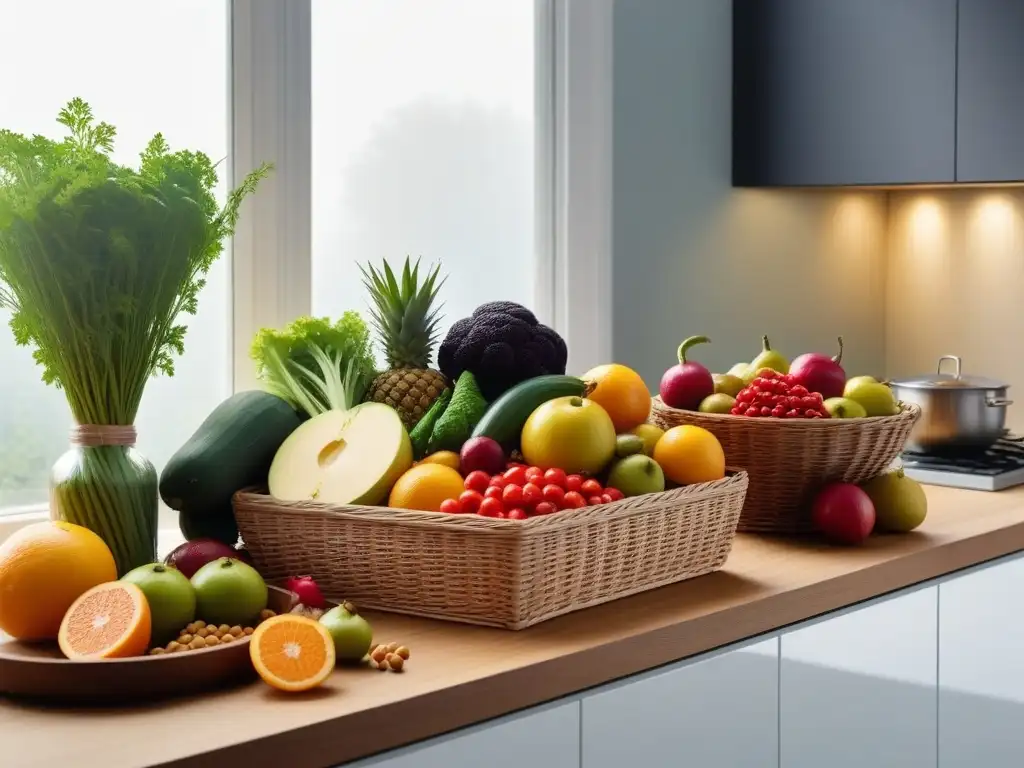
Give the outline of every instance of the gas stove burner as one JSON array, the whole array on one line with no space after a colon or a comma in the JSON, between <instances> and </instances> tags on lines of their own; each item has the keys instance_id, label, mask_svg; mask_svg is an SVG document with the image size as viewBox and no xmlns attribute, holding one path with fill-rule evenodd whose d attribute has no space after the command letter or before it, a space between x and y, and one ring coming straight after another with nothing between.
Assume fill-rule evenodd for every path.
<instances>
[{"instance_id":1,"label":"gas stove burner","mask_svg":"<svg viewBox=\"0 0 1024 768\"><path fill-rule=\"evenodd\" d=\"M927 453L904 452L901 457L906 474L924 483L981 490L996 491L1024 483L1024 437L1009 434L987 448Z\"/></svg>"}]
</instances>

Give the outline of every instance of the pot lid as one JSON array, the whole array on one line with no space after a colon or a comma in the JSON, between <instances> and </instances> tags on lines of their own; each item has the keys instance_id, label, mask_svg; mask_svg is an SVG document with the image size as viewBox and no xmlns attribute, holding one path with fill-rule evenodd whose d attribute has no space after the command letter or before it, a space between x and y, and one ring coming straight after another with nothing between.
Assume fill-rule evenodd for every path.
<instances>
[{"instance_id":1,"label":"pot lid","mask_svg":"<svg viewBox=\"0 0 1024 768\"><path fill-rule=\"evenodd\" d=\"M1009 385L1003 382L990 378L966 375L962 374L962 360L959 356L946 355L939 358L935 374L926 374L917 376L904 380L890 382L894 385L912 389L938 389L947 390L951 389L970 390L1006 390ZM943 363L947 361L952 362L955 367L953 374L942 373Z\"/></svg>"}]
</instances>

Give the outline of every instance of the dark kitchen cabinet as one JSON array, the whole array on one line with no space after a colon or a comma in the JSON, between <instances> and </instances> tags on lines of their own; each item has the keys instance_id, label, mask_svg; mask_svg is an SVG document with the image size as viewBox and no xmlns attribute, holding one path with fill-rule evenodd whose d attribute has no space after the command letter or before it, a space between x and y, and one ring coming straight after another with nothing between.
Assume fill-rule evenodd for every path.
<instances>
[{"instance_id":1,"label":"dark kitchen cabinet","mask_svg":"<svg viewBox=\"0 0 1024 768\"><path fill-rule=\"evenodd\" d=\"M1019 0L960 0L958 25L957 120L957 182L992 182L1024 180L1024 36L1024 3Z\"/></svg>"},{"instance_id":2,"label":"dark kitchen cabinet","mask_svg":"<svg viewBox=\"0 0 1024 768\"><path fill-rule=\"evenodd\" d=\"M907 183L950 183L956 179L957 0L734 0L733 147L733 184L739 186L893 185ZM1017 0L965 0L960 6L1010 5L1024 13L1024 3ZM1024 57L1008 41L1005 57ZM1015 110L1024 125L1024 99Z\"/></svg>"}]
</instances>

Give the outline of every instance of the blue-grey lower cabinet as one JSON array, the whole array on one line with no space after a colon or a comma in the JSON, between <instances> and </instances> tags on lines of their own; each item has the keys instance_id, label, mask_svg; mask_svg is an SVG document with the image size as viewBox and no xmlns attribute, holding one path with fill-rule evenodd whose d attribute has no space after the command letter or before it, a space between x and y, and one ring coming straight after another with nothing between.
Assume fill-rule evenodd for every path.
<instances>
[{"instance_id":1,"label":"blue-grey lower cabinet","mask_svg":"<svg viewBox=\"0 0 1024 768\"><path fill-rule=\"evenodd\" d=\"M655 768L770 768L778 765L778 640L774 638L744 648L674 666L647 676L621 682L582 698L582 768L622 768L628 766Z\"/></svg>"},{"instance_id":2,"label":"blue-grey lower cabinet","mask_svg":"<svg viewBox=\"0 0 1024 768\"><path fill-rule=\"evenodd\" d=\"M349 768L578 768L580 756L580 705L577 699L562 704L534 709L412 746L351 764Z\"/></svg>"},{"instance_id":3,"label":"blue-grey lower cabinet","mask_svg":"<svg viewBox=\"0 0 1024 768\"><path fill-rule=\"evenodd\" d=\"M1019 768L1024 765L1024 597L1024 557L989 566L939 585L939 768Z\"/></svg>"},{"instance_id":4,"label":"blue-grey lower cabinet","mask_svg":"<svg viewBox=\"0 0 1024 768\"><path fill-rule=\"evenodd\" d=\"M935 768L937 761L937 647L938 590L933 586L902 594L784 633L781 638L780 695L780 768Z\"/></svg>"}]
</instances>

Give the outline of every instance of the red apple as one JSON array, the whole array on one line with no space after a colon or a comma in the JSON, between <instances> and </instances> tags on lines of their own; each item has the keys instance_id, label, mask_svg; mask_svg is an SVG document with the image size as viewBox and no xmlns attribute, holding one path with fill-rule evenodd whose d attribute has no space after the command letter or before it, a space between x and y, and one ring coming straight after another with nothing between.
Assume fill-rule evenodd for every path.
<instances>
[{"instance_id":1,"label":"red apple","mask_svg":"<svg viewBox=\"0 0 1024 768\"><path fill-rule=\"evenodd\" d=\"M838 336L839 352L834 358L820 353L809 353L801 355L794 360L790 366L789 373L795 384L800 384L810 391L820 393L824 399L839 397L843 395L846 382L846 374L840 363L843 355L843 338Z\"/></svg>"},{"instance_id":2,"label":"red apple","mask_svg":"<svg viewBox=\"0 0 1024 768\"><path fill-rule=\"evenodd\" d=\"M174 567L189 579L204 565L215 560L225 557L241 560L245 557L237 550L219 541L206 538L189 541L175 548L165 559L165 563Z\"/></svg>"},{"instance_id":3,"label":"red apple","mask_svg":"<svg viewBox=\"0 0 1024 768\"><path fill-rule=\"evenodd\" d=\"M847 483L836 483L823 488L814 500L812 510L812 519L815 527L827 538L835 543L855 545L861 543L868 538L874 527L876 518L875 508L868 494L856 485Z\"/></svg>"},{"instance_id":4,"label":"red apple","mask_svg":"<svg viewBox=\"0 0 1024 768\"><path fill-rule=\"evenodd\" d=\"M471 472L479 470L491 476L499 474L505 470L507 460L503 449L499 443L491 438L483 436L468 439L463 445L460 454L460 470L463 476L468 476Z\"/></svg>"},{"instance_id":5,"label":"red apple","mask_svg":"<svg viewBox=\"0 0 1024 768\"><path fill-rule=\"evenodd\" d=\"M688 337L681 343L677 351L678 364L667 370L661 379L659 393L662 400L668 407L687 410L697 410L701 402L715 391L714 380L709 370L701 364L686 360L686 354L689 348L697 344L709 343L709 338L702 336Z\"/></svg>"}]
</instances>

